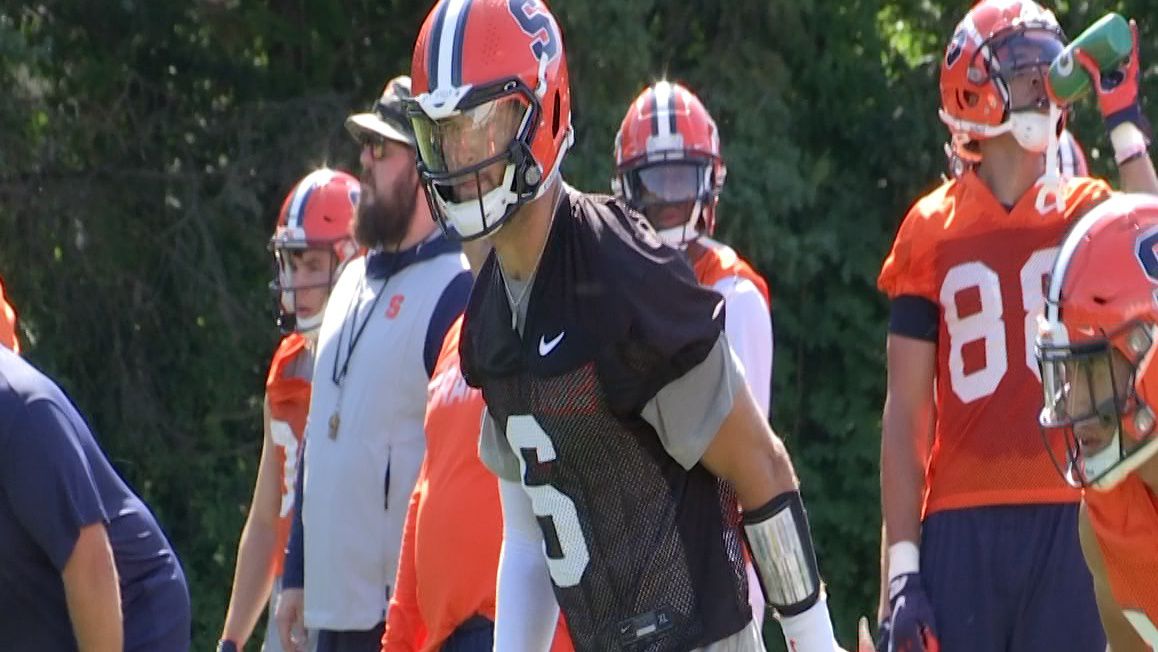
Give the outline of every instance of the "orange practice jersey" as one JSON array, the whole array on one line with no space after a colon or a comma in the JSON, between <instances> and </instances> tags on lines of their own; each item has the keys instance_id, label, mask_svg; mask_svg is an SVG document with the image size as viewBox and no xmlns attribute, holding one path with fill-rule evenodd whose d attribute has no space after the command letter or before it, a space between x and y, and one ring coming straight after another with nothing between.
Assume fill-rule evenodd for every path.
<instances>
[{"instance_id":1,"label":"orange practice jersey","mask_svg":"<svg viewBox=\"0 0 1158 652\"><path fill-rule=\"evenodd\" d=\"M4 295L3 285L0 282L0 346L4 346L12 350L17 353L20 353L19 341L16 335L16 315L14 310L7 302Z\"/></svg>"},{"instance_id":2,"label":"orange practice jersey","mask_svg":"<svg viewBox=\"0 0 1158 652\"><path fill-rule=\"evenodd\" d=\"M1115 599L1150 646L1158 646L1158 497L1134 474L1130 474L1121 484L1107 492L1088 490L1084 494L1088 513L1102 553L1108 581Z\"/></svg>"},{"instance_id":3,"label":"orange practice jersey","mask_svg":"<svg viewBox=\"0 0 1158 652\"><path fill-rule=\"evenodd\" d=\"M283 338L272 359L266 383L266 394L270 409L270 428L272 440L275 446L281 497L279 508L278 539L276 558L276 574L281 576L284 560L284 553L292 522L297 476L301 458L301 447L310 400L311 386L309 381L291 374L295 361L299 355L309 355L304 336L294 333Z\"/></svg>"},{"instance_id":4,"label":"orange practice jersey","mask_svg":"<svg viewBox=\"0 0 1158 652\"><path fill-rule=\"evenodd\" d=\"M711 241L700 245L705 252L696 258L693 264L693 270L698 281L702 286L713 287L717 283L727 277L736 276L746 279L754 284L765 300L766 305L771 306L770 293L765 279L730 247ZM698 241L703 243L705 239Z\"/></svg>"},{"instance_id":5,"label":"orange practice jersey","mask_svg":"<svg viewBox=\"0 0 1158 652\"><path fill-rule=\"evenodd\" d=\"M908 294L929 300L939 308L935 373L936 431L926 471L925 515L941 510L991 505L1072 502L1080 495L1063 482L1047 455L1037 423L1042 392L1033 347L1037 331L1036 321L1044 303L1044 284L1069 222L1109 195L1110 189L1103 181L1084 178L1066 180L1064 212L1039 213L1035 207L1036 186L1025 193L1008 212L975 173L968 172L921 198L906 215L877 283L891 299Z\"/></svg>"},{"instance_id":6,"label":"orange practice jersey","mask_svg":"<svg viewBox=\"0 0 1158 652\"><path fill-rule=\"evenodd\" d=\"M428 446L408 509L397 576L382 646L387 652L435 651L458 626L476 614L495 619L496 580L502 537L502 517L497 480L478 458L478 439L484 406L481 392L468 386L460 373L459 341L463 320L461 315L448 331L429 385L425 429ZM573 650L561 618L552 649L556 652Z\"/></svg>"}]
</instances>

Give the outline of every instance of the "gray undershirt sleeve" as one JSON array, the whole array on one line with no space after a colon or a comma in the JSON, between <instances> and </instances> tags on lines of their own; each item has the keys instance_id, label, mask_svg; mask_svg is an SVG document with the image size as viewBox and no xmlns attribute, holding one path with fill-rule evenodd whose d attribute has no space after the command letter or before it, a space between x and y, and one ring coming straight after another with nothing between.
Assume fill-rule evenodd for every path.
<instances>
[{"instance_id":1,"label":"gray undershirt sleeve","mask_svg":"<svg viewBox=\"0 0 1158 652\"><path fill-rule=\"evenodd\" d=\"M509 442L497 425L488 410L484 410L482 420L479 442L479 457L486 467L501 479L517 482L521 481L520 465L515 453L511 448Z\"/></svg>"},{"instance_id":2,"label":"gray undershirt sleeve","mask_svg":"<svg viewBox=\"0 0 1158 652\"><path fill-rule=\"evenodd\" d=\"M722 332L719 338L706 358L689 372L662 388L643 408L641 415L656 431L667 452L686 469L690 469L697 464L733 407L734 394L745 381L725 336Z\"/></svg>"}]
</instances>

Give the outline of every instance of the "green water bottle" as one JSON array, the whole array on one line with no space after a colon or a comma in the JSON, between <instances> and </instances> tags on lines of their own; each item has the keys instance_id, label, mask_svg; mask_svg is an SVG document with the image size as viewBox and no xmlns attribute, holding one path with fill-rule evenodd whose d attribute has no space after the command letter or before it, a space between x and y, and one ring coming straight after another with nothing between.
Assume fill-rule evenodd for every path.
<instances>
[{"instance_id":1,"label":"green water bottle","mask_svg":"<svg viewBox=\"0 0 1158 652\"><path fill-rule=\"evenodd\" d=\"M1075 48L1080 48L1096 61L1101 71L1108 72L1116 69L1131 55L1133 38L1129 23L1120 15L1111 11L1084 31L1053 60L1048 71L1048 82L1054 97L1067 104L1078 99L1090 89L1091 77L1073 55Z\"/></svg>"}]
</instances>

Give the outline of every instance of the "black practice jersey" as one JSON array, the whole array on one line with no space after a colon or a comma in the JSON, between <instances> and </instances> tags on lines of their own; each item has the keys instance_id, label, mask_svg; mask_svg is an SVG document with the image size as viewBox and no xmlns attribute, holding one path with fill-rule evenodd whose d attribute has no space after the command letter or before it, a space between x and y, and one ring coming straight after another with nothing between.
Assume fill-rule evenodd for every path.
<instances>
[{"instance_id":1,"label":"black practice jersey","mask_svg":"<svg viewBox=\"0 0 1158 652\"><path fill-rule=\"evenodd\" d=\"M725 638L742 629L750 619L735 493L697 462L688 470L669 454L656 431L639 413L658 391L702 363L722 336L723 298L698 284L682 253L661 244L643 218L610 197L587 195L566 188L531 287L523 336L513 329L511 307L494 253L482 268L467 309L460 352L466 381L481 389L507 455L514 455L544 536L550 574L576 648L583 651L636 650L655 652L693 649Z\"/></svg>"}]
</instances>

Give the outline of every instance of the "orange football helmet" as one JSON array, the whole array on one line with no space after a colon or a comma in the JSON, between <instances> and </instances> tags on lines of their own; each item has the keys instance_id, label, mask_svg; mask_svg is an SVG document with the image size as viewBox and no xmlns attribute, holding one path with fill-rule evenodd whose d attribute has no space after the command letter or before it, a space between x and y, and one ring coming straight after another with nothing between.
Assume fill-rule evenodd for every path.
<instances>
[{"instance_id":1,"label":"orange football helmet","mask_svg":"<svg viewBox=\"0 0 1158 652\"><path fill-rule=\"evenodd\" d=\"M332 287L344 265L359 253L350 229L360 195L360 183L356 178L345 172L322 168L312 172L298 182L283 201L274 232L269 244L275 258L276 274L270 286L275 298L277 322L283 332L305 332L316 328L321 324L322 311L307 318L296 315L295 291L318 287ZM308 249L328 250L333 258L328 283L304 285L295 283L291 254Z\"/></svg>"},{"instance_id":2,"label":"orange football helmet","mask_svg":"<svg viewBox=\"0 0 1158 652\"><path fill-rule=\"evenodd\" d=\"M1056 440L1050 436L1060 431L1065 444L1067 469L1058 468L1071 485L1110 489L1158 451L1158 437L1155 432L1155 410L1158 406L1158 347L1154 346L1158 331L1158 197L1123 194L1111 197L1081 218L1063 242L1049 281L1045 309L1035 351L1042 374L1044 402L1039 421L1052 454Z\"/></svg>"},{"instance_id":3,"label":"orange football helmet","mask_svg":"<svg viewBox=\"0 0 1158 652\"><path fill-rule=\"evenodd\" d=\"M1040 110L1053 107L1046 90L1045 75L1049 65L1065 46L1066 38L1053 14L1031 0L982 0L971 9L957 26L943 58L940 73L941 119L951 130L953 153L965 162L974 163L980 160L979 152L968 146L972 141L991 138L1009 131L1025 149L1045 152L1050 141L1054 147L1064 123L1064 114L1058 106L1050 117L1056 124L1043 123ZM1021 75L1031 75L1032 97L1014 106L1013 80ZM1055 131L1051 142L1048 131Z\"/></svg>"},{"instance_id":4,"label":"orange football helmet","mask_svg":"<svg viewBox=\"0 0 1158 652\"><path fill-rule=\"evenodd\" d=\"M626 203L648 217L662 239L671 246L682 247L702 234L710 235L714 232L716 209L726 175L726 168L720 154L719 132L714 120L696 95L680 84L661 81L645 89L630 106L616 135L614 149L616 172L612 180L612 191Z\"/></svg>"},{"instance_id":5,"label":"orange football helmet","mask_svg":"<svg viewBox=\"0 0 1158 652\"><path fill-rule=\"evenodd\" d=\"M573 141L569 79L561 32L543 0L439 0L423 23L414 49L411 74L414 94L408 112L416 133L418 167L433 214L449 238L468 240L492 234L523 204L540 196L557 176L562 159Z\"/></svg>"}]
</instances>

